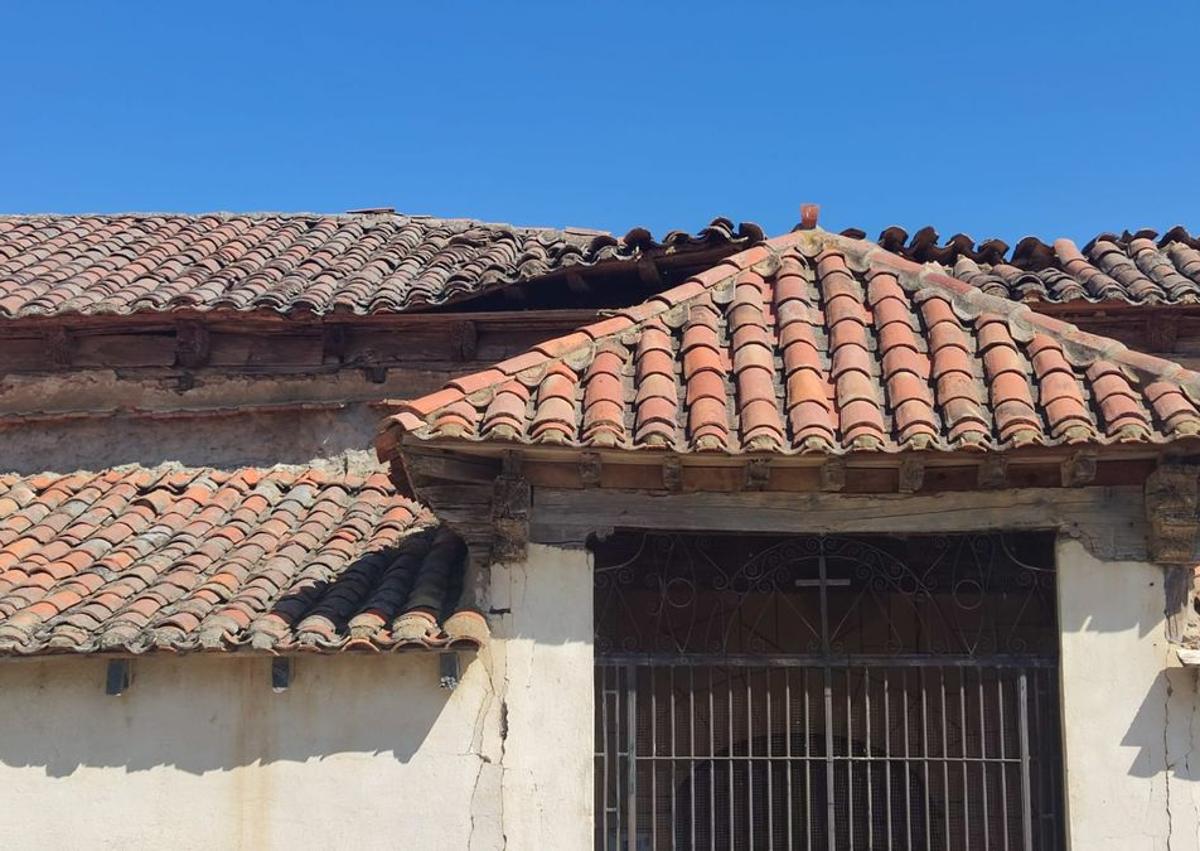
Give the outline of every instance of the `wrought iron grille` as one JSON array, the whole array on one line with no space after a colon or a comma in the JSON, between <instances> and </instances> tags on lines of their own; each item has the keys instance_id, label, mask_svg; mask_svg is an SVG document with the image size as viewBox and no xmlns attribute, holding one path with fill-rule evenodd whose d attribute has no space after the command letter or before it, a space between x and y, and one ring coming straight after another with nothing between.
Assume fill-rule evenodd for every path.
<instances>
[{"instance_id":1,"label":"wrought iron grille","mask_svg":"<svg viewBox=\"0 0 1200 851\"><path fill-rule=\"evenodd\" d=\"M964 537L907 539L694 537L625 535L598 546L596 583L596 847L604 849L1053 849L1061 846L1061 792L1052 551L1045 538Z\"/></svg>"}]
</instances>

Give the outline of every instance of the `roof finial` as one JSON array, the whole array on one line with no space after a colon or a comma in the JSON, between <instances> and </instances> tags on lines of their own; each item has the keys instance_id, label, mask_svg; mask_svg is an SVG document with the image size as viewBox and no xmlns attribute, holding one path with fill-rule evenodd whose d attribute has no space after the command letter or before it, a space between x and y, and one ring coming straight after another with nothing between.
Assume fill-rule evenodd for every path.
<instances>
[{"instance_id":1,"label":"roof finial","mask_svg":"<svg viewBox=\"0 0 1200 851\"><path fill-rule=\"evenodd\" d=\"M806 230L810 230L816 227L820 209L819 205L810 203L800 205L801 216L800 229Z\"/></svg>"}]
</instances>

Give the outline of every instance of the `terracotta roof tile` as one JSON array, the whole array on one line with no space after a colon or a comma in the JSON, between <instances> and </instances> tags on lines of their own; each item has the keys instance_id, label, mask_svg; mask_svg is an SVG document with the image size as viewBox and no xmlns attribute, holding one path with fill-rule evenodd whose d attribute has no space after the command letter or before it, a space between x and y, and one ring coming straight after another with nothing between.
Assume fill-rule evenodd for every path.
<instances>
[{"instance_id":1,"label":"terracotta roof tile","mask_svg":"<svg viewBox=\"0 0 1200 851\"><path fill-rule=\"evenodd\" d=\"M761 240L760 229L718 218L696 235L673 231L657 241L640 228L619 239L604 232L521 227L464 220L373 213L359 215L267 214L28 216L0 216L0 317L157 312L181 309L356 314L387 313L441 305L570 268L725 246L732 250Z\"/></svg>"},{"instance_id":2,"label":"terracotta roof tile","mask_svg":"<svg viewBox=\"0 0 1200 851\"><path fill-rule=\"evenodd\" d=\"M992 295L1033 302L1123 302L1139 304L1200 303L1200 239L1178 225L1160 236L1152 230L1100 234L1081 248L1069 239L1055 239L1051 245L1031 236L1021 240L1011 252L1004 241L993 239L977 243L970 237L959 233L940 246L938 234L931 228L923 228L910 237L903 229L894 226L880 233L879 244L889 251L921 263L938 263L951 270L957 279ZM846 231L848 235L862 237L862 231Z\"/></svg>"},{"instance_id":3,"label":"terracotta roof tile","mask_svg":"<svg viewBox=\"0 0 1200 851\"><path fill-rule=\"evenodd\" d=\"M653 299L626 314L644 317L634 326L611 324L608 335L573 336L541 346L533 359L518 357L498 366L506 381L531 379L513 371L538 364L536 407L513 405L526 427L511 426L511 436L534 441L552 427L556 442L575 447L661 448L678 451L803 452L899 451L903 449L994 450L1026 445L1168 441L1195 434L1200 427L1200 376L1163 360L1127 351L1119 344L1031 312L1027 306L980 292L973 286L864 242L809 230L769 241L750 263L740 254L677 289L685 300ZM466 426L489 410L487 394L442 393L407 405L416 412L436 399L441 407L420 418L392 418L391 447L406 432L413 440L483 439Z\"/></svg>"},{"instance_id":4,"label":"terracotta roof tile","mask_svg":"<svg viewBox=\"0 0 1200 851\"><path fill-rule=\"evenodd\" d=\"M91 475L0 476L0 499L13 508L0 521L0 654L117 651L123 652L257 649L274 652L411 647L440 648L458 641L475 646L486 636L486 624L475 614L452 617L461 593L465 548L457 536L437 528L424 508L395 495L385 476L335 476L313 470L149 470L134 467ZM405 633L401 621L418 610L429 624L418 636ZM80 523L90 513L97 522Z\"/></svg>"}]
</instances>

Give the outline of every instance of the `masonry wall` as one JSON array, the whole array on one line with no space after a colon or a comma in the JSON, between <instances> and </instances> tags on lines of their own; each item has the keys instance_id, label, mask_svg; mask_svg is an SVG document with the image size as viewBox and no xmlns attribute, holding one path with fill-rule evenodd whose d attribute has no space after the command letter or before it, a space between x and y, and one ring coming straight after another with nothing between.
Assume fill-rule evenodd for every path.
<instances>
[{"instance_id":1,"label":"masonry wall","mask_svg":"<svg viewBox=\"0 0 1200 851\"><path fill-rule=\"evenodd\" d=\"M1163 570L1158 566L1135 562L1104 562L1095 558L1075 540L1063 540L1058 547L1058 577L1062 639L1061 667L1067 802L1071 848L1123 851L1186 851L1200 848L1200 729L1197 715L1200 699L1196 669L1181 668L1165 636Z\"/></svg>"},{"instance_id":2,"label":"masonry wall","mask_svg":"<svg viewBox=\"0 0 1200 851\"><path fill-rule=\"evenodd\" d=\"M492 570L491 606L506 612L492 619L496 640L464 669L461 683L452 693L438 688L438 659L433 655L299 657L292 686L278 695L270 688L270 661L261 657L147 657L135 660L133 688L118 698L104 694L105 662L97 659L0 660L0 806L4 848L135 847L281 849L326 848L582 849L591 847L592 765L591 571L587 554L534 546L526 563Z\"/></svg>"}]
</instances>

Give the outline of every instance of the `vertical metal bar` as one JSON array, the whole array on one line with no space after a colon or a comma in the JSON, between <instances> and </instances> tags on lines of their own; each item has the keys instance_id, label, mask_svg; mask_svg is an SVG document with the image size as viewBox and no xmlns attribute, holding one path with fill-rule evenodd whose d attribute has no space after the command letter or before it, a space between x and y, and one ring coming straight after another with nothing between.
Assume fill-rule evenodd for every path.
<instances>
[{"instance_id":1,"label":"vertical metal bar","mask_svg":"<svg viewBox=\"0 0 1200 851\"><path fill-rule=\"evenodd\" d=\"M910 751L910 730L909 707L907 684L908 669L901 669L902 685L902 697L904 728L904 756L905 805L906 851L912 851L912 811L911 788Z\"/></svg>"},{"instance_id":2,"label":"vertical metal bar","mask_svg":"<svg viewBox=\"0 0 1200 851\"><path fill-rule=\"evenodd\" d=\"M614 796L615 836L617 848L621 847L623 832L623 819L625 815L621 799L622 749L623 743L621 725L621 696L623 692L621 678L624 668L614 667L614 689L613 693L614 703L613 713L614 735L613 745L615 759L613 776Z\"/></svg>"},{"instance_id":3,"label":"vertical metal bar","mask_svg":"<svg viewBox=\"0 0 1200 851\"><path fill-rule=\"evenodd\" d=\"M963 760L961 768L963 795L963 819L964 851L969 851L971 842L968 764L966 694L966 687L965 683L967 668L958 669L960 700L960 749Z\"/></svg>"},{"instance_id":4,"label":"vertical metal bar","mask_svg":"<svg viewBox=\"0 0 1200 851\"><path fill-rule=\"evenodd\" d=\"M846 763L847 781L847 818L849 847L854 848L854 818L853 805L854 801L853 772L854 757L853 750L852 693L852 668L848 665L845 670L846 714L846 742L847 758Z\"/></svg>"},{"instance_id":5,"label":"vertical metal bar","mask_svg":"<svg viewBox=\"0 0 1200 851\"><path fill-rule=\"evenodd\" d=\"M691 841L688 847L692 849L696 849L696 824L697 820L695 783L696 779L696 751L695 728L696 723L695 700L695 666L689 666L689 773L690 813L689 817Z\"/></svg>"},{"instance_id":6,"label":"vertical metal bar","mask_svg":"<svg viewBox=\"0 0 1200 851\"><path fill-rule=\"evenodd\" d=\"M633 664L626 666L626 707L627 715L626 746L628 762L626 768L626 804L627 842L630 849L637 849L637 707L637 669Z\"/></svg>"},{"instance_id":7,"label":"vertical metal bar","mask_svg":"<svg viewBox=\"0 0 1200 851\"><path fill-rule=\"evenodd\" d=\"M804 700L803 706L804 726L804 757L805 779L804 791L805 799L805 816L804 820L807 851L812 851L812 798L810 748L811 731L810 712L810 698L808 680L808 668L803 668L802 673Z\"/></svg>"},{"instance_id":8,"label":"vertical metal bar","mask_svg":"<svg viewBox=\"0 0 1200 851\"><path fill-rule=\"evenodd\" d=\"M649 672L650 694L650 732L651 736L650 749L651 790L650 797L651 802L650 811L651 847L656 849L658 845L657 833L658 819L657 806L658 798L657 794L658 754L657 731L657 699L658 667L650 667Z\"/></svg>"},{"instance_id":9,"label":"vertical metal bar","mask_svg":"<svg viewBox=\"0 0 1200 851\"><path fill-rule=\"evenodd\" d=\"M987 775L988 761L986 746L986 712L985 691L983 677L983 668L975 668L978 679L979 720L980 738L980 753L981 761L980 766L981 788L982 792L981 801L982 820L984 828L984 851L990 851L990 810L988 804Z\"/></svg>"},{"instance_id":10,"label":"vertical metal bar","mask_svg":"<svg viewBox=\"0 0 1200 851\"><path fill-rule=\"evenodd\" d=\"M942 786L945 847L946 851L951 851L950 841L951 837L950 810L948 727L948 717L946 701L945 674L945 667L939 669L940 715L942 734L942 747L941 751L943 782Z\"/></svg>"},{"instance_id":11,"label":"vertical metal bar","mask_svg":"<svg viewBox=\"0 0 1200 851\"><path fill-rule=\"evenodd\" d=\"M602 742L603 785L602 798L603 824L603 837L604 847L608 848L610 842L609 823L610 805L609 801L610 779L610 729L608 713L609 690L608 683L610 667L605 665L601 670L602 688L601 692Z\"/></svg>"},{"instance_id":12,"label":"vertical metal bar","mask_svg":"<svg viewBox=\"0 0 1200 851\"><path fill-rule=\"evenodd\" d=\"M669 678L670 746L669 774L671 827L672 849L677 848L678 832L678 824L676 794L676 702L675 679L675 665L668 666Z\"/></svg>"},{"instance_id":13,"label":"vertical metal bar","mask_svg":"<svg viewBox=\"0 0 1200 851\"><path fill-rule=\"evenodd\" d=\"M1006 757L1006 729L1004 717L1004 695L1003 683L1004 673L1003 669L995 669L997 684L998 722L1000 753L1001 798L1002 810L1004 849L1010 851L1008 804L1008 776Z\"/></svg>"},{"instance_id":14,"label":"vertical metal bar","mask_svg":"<svg viewBox=\"0 0 1200 851\"><path fill-rule=\"evenodd\" d=\"M919 678L921 702L922 743L925 810L926 848L932 848L932 819L929 780L929 759L928 708L926 678L925 668L919 668Z\"/></svg>"},{"instance_id":15,"label":"vertical metal bar","mask_svg":"<svg viewBox=\"0 0 1200 851\"><path fill-rule=\"evenodd\" d=\"M791 734L792 729L790 668L784 668L785 686L785 750L787 758L785 762L786 778L786 790L787 812L786 823L787 847L789 851L795 847L793 832L793 790L792 785L793 763L792 759L793 753Z\"/></svg>"},{"instance_id":16,"label":"vertical metal bar","mask_svg":"<svg viewBox=\"0 0 1200 851\"><path fill-rule=\"evenodd\" d=\"M1034 721L1031 733L1030 755L1031 767L1034 768L1034 754L1040 752L1042 731L1041 712L1041 679L1040 672L1034 668L1033 673L1034 684L1033 693L1033 717ZM1031 798L1037 802L1036 813L1043 813L1045 808L1042 764L1043 760L1039 758L1036 762L1036 767L1033 773L1033 781L1036 785ZM1038 817L1037 821L1038 833L1038 846L1042 845L1043 826L1045 822ZM1035 815L1031 810L1031 821Z\"/></svg>"},{"instance_id":17,"label":"vertical metal bar","mask_svg":"<svg viewBox=\"0 0 1200 851\"><path fill-rule=\"evenodd\" d=\"M708 693L709 707L709 744L710 776L709 789L710 795L709 810L710 828L709 826L710 851L716 851L716 808L715 787L718 780L715 747L715 727L716 723L714 694L715 688L713 673L715 668L709 666L709 689Z\"/></svg>"},{"instance_id":18,"label":"vertical metal bar","mask_svg":"<svg viewBox=\"0 0 1200 851\"><path fill-rule=\"evenodd\" d=\"M747 799L748 805L747 816L748 834L747 838L750 851L754 849L754 795L753 784L754 758L753 745L754 739L752 709L753 702L751 685L752 669L744 669L743 676L745 677L746 713L747 726L746 731L746 759Z\"/></svg>"},{"instance_id":19,"label":"vertical metal bar","mask_svg":"<svg viewBox=\"0 0 1200 851\"><path fill-rule=\"evenodd\" d=\"M773 750L772 706L771 697L771 681L773 669L767 667L764 671L766 684L765 693L766 759L766 803L768 850L774 851L774 817L775 803L773 795L773 773L774 769Z\"/></svg>"},{"instance_id":20,"label":"vertical metal bar","mask_svg":"<svg viewBox=\"0 0 1200 851\"><path fill-rule=\"evenodd\" d=\"M828 575L824 547L824 539L821 539L818 554L818 581L822 654L825 658L824 669L824 715L825 737L825 762L826 774L825 803L827 823L827 843L829 851L836 851L836 811L834 794L835 774L833 758L833 729L832 670L829 660L831 654L827 592Z\"/></svg>"},{"instance_id":21,"label":"vertical metal bar","mask_svg":"<svg viewBox=\"0 0 1200 851\"><path fill-rule=\"evenodd\" d=\"M734 744L733 721L734 706L732 693L733 683L730 669L726 668L726 675L728 712L727 720L728 744L727 756L728 776L728 793L729 848L736 847L735 839L734 782Z\"/></svg>"},{"instance_id":22,"label":"vertical metal bar","mask_svg":"<svg viewBox=\"0 0 1200 851\"><path fill-rule=\"evenodd\" d=\"M1033 851L1030 782L1030 767L1027 680L1026 669L1021 668L1018 675L1018 728L1020 751L1023 844L1024 851Z\"/></svg>"},{"instance_id":23,"label":"vertical metal bar","mask_svg":"<svg viewBox=\"0 0 1200 851\"><path fill-rule=\"evenodd\" d=\"M885 776L885 799L886 815L885 824L887 832L887 851L892 851L893 845L891 776L893 763L892 758L890 731L891 726L890 705L890 686L891 672L885 669L883 681L883 715L885 760L884 764Z\"/></svg>"},{"instance_id":24,"label":"vertical metal bar","mask_svg":"<svg viewBox=\"0 0 1200 851\"><path fill-rule=\"evenodd\" d=\"M874 765L871 744L871 706L870 667L864 667L863 674L865 714L865 754L866 758L865 767L867 815L868 848L875 848L874 829L873 800L872 792L874 773Z\"/></svg>"}]
</instances>

